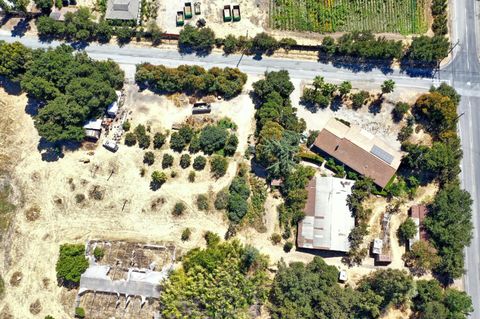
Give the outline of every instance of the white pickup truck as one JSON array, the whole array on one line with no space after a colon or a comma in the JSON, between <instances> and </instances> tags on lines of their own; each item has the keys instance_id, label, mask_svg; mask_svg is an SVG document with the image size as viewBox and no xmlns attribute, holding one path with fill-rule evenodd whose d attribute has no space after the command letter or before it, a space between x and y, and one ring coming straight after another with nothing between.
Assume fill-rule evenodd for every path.
<instances>
[{"instance_id":1,"label":"white pickup truck","mask_svg":"<svg viewBox=\"0 0 480 319\"><path fill-rule=\"evenodd\" d=\"M117 142L109 139L107 139L103 144L104 147L109 150L113 152L116 152L118 150L118 146Z\"/></svg>"}]
</instances>

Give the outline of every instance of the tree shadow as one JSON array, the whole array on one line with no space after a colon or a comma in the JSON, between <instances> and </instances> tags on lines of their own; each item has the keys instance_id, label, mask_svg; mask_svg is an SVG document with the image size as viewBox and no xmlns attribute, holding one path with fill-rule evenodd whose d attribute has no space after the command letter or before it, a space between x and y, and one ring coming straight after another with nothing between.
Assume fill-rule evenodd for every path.
<instances>
[{"instance_id":1,"label":"tree shadow","mask_svg":"<svg viewBox=\"0 0 480 319\"><path fill-rule=\"evenodd\" d=\"M0 76L0 86L4 88L6 92L10 95L15 95L17 96L21 94L22 92L21 87L19 82L15 82L3 76Z\"/></svg>"},{"instance_id":2,"label":"tree shadow","mask_svg":"<svg viewBox=\"0 0 480 319\"><path fill-rule=\"evenodd\" d=\"M31 20L31 18L25 17L26 18L22 18L13 28L11 32L11 35L14 37L23 37L28 30L30 29L30 25L29 24Z\"/></svg>"},{"instance_id":3,"label":"tree shadow","mask_svg":"<svg viewBox=\"0 0 480 319\"><path fill-rule=\"evenodd\" d=\"M312 254L316 256L319 256L325 259L328 258L332 258L345 257L346 253L345 252L333 251L329 250L309 249L298 247L297 247L296 251L309 254Z\"/></svg>"},{"instance_id":4,"label":"tree shadow","mask_svg":"<svg viewBox=\"0 0 480 319\"><path fill-rule=\"evenodd\" d=\"M37 115L38 115L39 110L43 104L38 101L34 99L29 98L25 107L25 112L29 115L33 117Z\"/></svg>"},{"instance_id":5,"label":"tree shadow","mask_svg":"<svg viewBox=\"0 0 480 319\"><path fill-rule=\"evenodd\" d=\"M251 171L258 177L263 179L267 179L268 173L266 169L258 163L252 158L250 162L251 164Z\"/></svg>"},{"instance_id":6,"label":"tree shadow","mask_svg":"<svg viewBox=\"0 0 480 319\"><path fill-rule=\"evenodd\" d=\"M81 41L75 41L70 43L70 45L73 49L78 50L83 50L89 46L89 42L87 41L83 41L83 40Z\"/></svg>"},{"instance_id":7,"label":"tree shadow","mask_svg":"<svg viewBox=\"0 0 480 319\"><path fill-rule=\"evenodd\" d=\"M340 55L323 55L319 54L318 62L326 63L331 62L334 67L346 69L350 71L355 73L362 72L369 72L375 69L381 71L384 75L393 73L392 64L392 60L390 59L377 60L373 59L367 59L356 57Z\"/></svg>"},{"instance_id":8,"label":"tree shadow","mask_svg":"<svg viewBox=\"0 0 480 319\"><path fill-rule=\"evenodd\" d=\"M405 57L400 62L400 68L401 72L406 74L411 77L425 77L430 78L434 76L435 71L436 67L436 63L428 63L413 61Z\"/></svg>"},{"instance_id":9,"label":"tree shadow","mask_svg":"<svg viewBox=\"0 0 480 319\"><path fill-rule=\"evenodd\" d=\"M304 108L312 113L317 113L318 109L315 104L316 103L310 102L308 102L302 99L300 99L299 104L300 105L304 107Z\"/></svg>"},{"instance_id":10,"label":"tree shadow","mask_svg":"<svg viewBox=\"0 0 480 319\"><path fill-rule=\"evenodd\" d=\"M199 57L205 57L209 55L211 53L212 49L211 47L207 48L194 48L190 46L184 45L179 45L178 50L179 48L179 53L182 55L187 55L194 54Z\"/></svg>"},{"instance_id":11,"label":"tree shadow","mask_svg":"<svg viewBox=\"0 0 480 319\"><path fill-rule=\"evenodd\" d=\"M335 112L339 111L340 109L343 105L343 101L341 97L339 96L335 96L332 101L330 107L331 110Z\"/></svg>"},{"instance_id":12,"label":"tree shadow","mask_svg":"<svg viewBox=\"0 0 480 319\"><path fill-rule=\"evenodd\" d=\"M0 18L0 26L2 26L6 24L11 18L12 16L9 14L5 14L4 16Z\"/></svg>"},{"instance_id":13,"label":"tree shadow","mask_svg":"<svg viewBox=\"0 0 480 319\"><path fill-rule=\"evenodd\" d=\"M371 113L374 115L376 115L380 113L382 108L383 101L384 101L383 97L378 97L380 98L375 99L369 106L368 108L370 113Z\"/></svg>"},{"instance_id":14,"label":"tree shadow","mask_svg":"<svg viewBox=\"0 0 480 319\"><path fill-rule=\"evenodd\" d=\"M37 148L41 155L42 161L50 162L54 162L64 157L64 153L67 151L76 151L81 147L82 143L74 141L68 141L50 142L46 140L46 139L42 137L39 142Z\"/></svg>"}]
</instances>

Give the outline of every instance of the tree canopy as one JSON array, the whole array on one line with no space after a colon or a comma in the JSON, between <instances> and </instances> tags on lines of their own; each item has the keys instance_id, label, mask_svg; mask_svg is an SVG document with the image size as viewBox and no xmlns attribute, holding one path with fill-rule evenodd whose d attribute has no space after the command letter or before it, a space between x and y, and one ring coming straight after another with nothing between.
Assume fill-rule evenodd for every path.
<instances>
[{"instance_id":1,"label":"tree canopy","mask_svg":"<svg viewBox=\"0 0 480 319\"><path fill-rule=\"evenodd\" d=\"M65 244L60 246L59 253L59 257L56 266L57 278L63 285L68 286L77 286L79 283L81 274L83 274L89 265L88 261L85 256L85 250L84 245Z\"/></svg>"},{"instance_id":2,"label":"tree canopy","mask_svg":"<svg viewBox=\"0 0 480 319\"><path fill-rule=\"evenodd\" d=\"M265 301L267 294L267 277L266 272L267 258L259 253L256 249L250 246L244 246L237 241L218 243L219 239L209 243L206 249L195 248L187 253L183 258L183 267L174 271L167 280L160 297L161 313L166 318L248 318L249 307L259 305Z\"/></svg>"},{"instance_id":3,"label":"tree canopy","mask_svg":"<svg viewBox=\"0 0 480 319\"><path fill-rule=\"evenodd\" d=\"M236 68L230 68L228 67L223 69L216 67L206 70L199 66L194 66L182 65L176 68L168 68L162 65L155 66L147 63L137 65L135 78L138 83L155 91L170 93L184 92L188 94L193 94L202 95L213 94L224 97L228 99L237 96L242 90L247 78L246 74L242 73Z\"/></svg>"}]
</instances>

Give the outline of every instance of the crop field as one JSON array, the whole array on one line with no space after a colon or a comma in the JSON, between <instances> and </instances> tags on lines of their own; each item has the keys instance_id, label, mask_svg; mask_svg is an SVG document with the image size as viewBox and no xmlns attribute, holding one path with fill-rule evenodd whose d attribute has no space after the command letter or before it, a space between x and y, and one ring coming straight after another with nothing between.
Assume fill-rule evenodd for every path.
<instances>
[{"instance_id":1,"label":"crop field","mask_svg":"<svg viewBox=\"0 0 480 319\"><path fill-rule=\"evenodd\" d=\"M404 34L419 34L427 32L427 0L270 0L270 13L269 22L271 28L283 30L323 32L352 31L388 32Z\"/></svg>"}]
</instances>

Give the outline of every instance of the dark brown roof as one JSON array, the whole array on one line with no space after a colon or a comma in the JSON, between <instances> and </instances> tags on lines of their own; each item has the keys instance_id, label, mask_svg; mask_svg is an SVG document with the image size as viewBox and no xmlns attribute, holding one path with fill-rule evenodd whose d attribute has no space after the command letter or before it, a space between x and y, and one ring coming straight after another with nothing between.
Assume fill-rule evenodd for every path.
<instances>
[{"instance_id":1,"label":"dark brown roof","mask_svg":"<svg viewBox=\"0 0 480 319\"><path fill-rule=\"evenodd\" d=\"M385 187L397 170L390 166L384 161L353 143L349 139L341 138L324 128L319 134L314 142L314 146L343 163L350 168L365 176L372 178L377 185L383 188Z\"/></svg>"},{"instance_id":2,"label":"dark brown roof","mask_svg":"<svg viewBox=\"0 0 480 319\"><path fill-rule=\"evenodd\" d=\"M417 218L419 221L419 225L420 229L419 233L420 237L423 241L428 239L428 235L426 231L423 226L423 222L428 212L428 210L427 206L422 204L423 205L416 205L411 207L410 210L410 217L413 218Z\"/></svg>"},{"instance_id":3,"label":"dark brown roof","mask_svg":"<svg viewBox=\"0 0 480 319\"><path fill-rule=\"evenodd\" d=\"M305 216L315 216L315 212L316 190L316 179L314 176L309 182L306 188L307 192L308 192L306 204L304 210ZM297 244L299 247L303 247L306 243L313 245L313 240L309 240L307 239L303 236L301 236L302 232L303 224L301 221L299 224L298 222L298 229Z\"/></svg>"}]
</instances>

